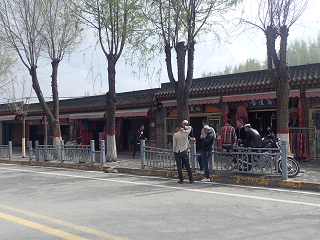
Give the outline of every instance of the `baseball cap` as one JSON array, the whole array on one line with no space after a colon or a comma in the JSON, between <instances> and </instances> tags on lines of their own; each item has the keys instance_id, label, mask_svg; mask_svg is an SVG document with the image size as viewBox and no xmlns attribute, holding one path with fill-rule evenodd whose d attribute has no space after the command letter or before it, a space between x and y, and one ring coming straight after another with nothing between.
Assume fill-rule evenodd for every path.
<instances>
[{"instance_id":1,"label":"baseball cap","mask_svg":"<svg viewBox=\"0 0 320 240\"><path fill-rule=\"evenodd\" d=\"M206 125L202 128L209 130L210 130L210 127L207 125Z\"/></svg>"},{"instance_id":2,"label":"baseball cap","mask_svg":"<svg viewBox=\"0 0 320 240\"><path fill-rule=\"evenodd\" d=\"M187 120L183 120L183 123L188 124L188 121Z\"/></svg>"},{"instance_id":3,"label":"baseball cap","mask_svg":"<svg viewBox=\"0 0 320 240\"><path fill-rule=\"evenodd\" d=\"M249 124L245 124L244 127L248 127L251 128L251 125Z\"/></svg>"}]
</instances>

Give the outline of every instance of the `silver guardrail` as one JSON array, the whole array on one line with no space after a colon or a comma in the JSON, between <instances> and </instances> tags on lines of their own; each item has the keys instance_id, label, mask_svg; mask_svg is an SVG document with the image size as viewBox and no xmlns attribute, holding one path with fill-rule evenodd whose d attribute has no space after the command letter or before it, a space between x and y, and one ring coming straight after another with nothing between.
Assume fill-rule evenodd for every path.
<instances>
[{"instance_id":1,"label":"silver guardrail","mask_svg":"<svg viewBox=\"0 0 320 240\"><path fill-rule=\"evenodd\" d=\"M12 141L10 141L9 140L8 145L0 145L0 158L9 158L10 161L12 158Z\"/></svg>"},{"instance_id":2,"label":"silver guardrail","mask_svg":"<svg viewBox=\"0 0 320 240\"><path fill-rule=\"evenodd\" d=\"M39 145L39 141L35 141L35 149L32 148L32 141L29 141L29 161L32 161L34 155L35 161L48 161L57 160L61 162L89 163L91 164L98 163L102 165L105 163L105 141L100 139L100 151L95 151L95 144L94 140L90 140L90 145L79 145L65 144L62 140L60 145Z\"/></svg>"},{"instance_id":3,"label":"silver guardrail","mask_svg":"<svg viewBox=\"0 0 320 240\"><path fill-rule=\"evenodd\" d=\"M146 146L145 141L146 140L141 140L140 146L141 148L141 168L150 167L154 168L172 170L176 169L176 164L173 152L169 150L165 149L148 146Z\"/></svg>"},{"instance_id":4,"label":"silver guardrail","mask_svg":"<svg viewBox=\"0 0 320 240\"><path fill-rule=\"evenodd\" d=\"M231 171L235 172L259 174L274 175L282 175L282 180L287 180L287 159L286 142L282 140L281 145L281 153L278 148L238 148L233 152L228 152L224 149L215 147L213 150L211 159L208 159L209 171L211 174L215 171ZM149 167L163 169L168 169L172 170L176 169L175 159L172 150L146 146L144 140L141 140L140 147L141 145L141 168ZM198 161L197 159L200 154L196 154L196 146L195 142L191 142L190 158L192 171L195 172L196 168L199 169ZM283 171L279 171L280 167Z\"/></svg>"}]
</instances>

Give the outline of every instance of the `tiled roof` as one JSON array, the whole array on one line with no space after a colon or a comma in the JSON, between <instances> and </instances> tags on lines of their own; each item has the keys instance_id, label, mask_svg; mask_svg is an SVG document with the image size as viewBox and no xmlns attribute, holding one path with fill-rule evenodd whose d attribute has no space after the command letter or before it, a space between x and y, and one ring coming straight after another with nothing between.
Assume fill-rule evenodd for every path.
<instances>
[{"instance_id":1,"label":"tiled roof","mask_svg":"<svg viewBox=\"0 0 320 240\"><path fill-rule=\"evenodd\" d=\"M192 98L238 94L261 92L275 91L275 90L267 75L267 70L256 71L218 76L194 79L191 88L189 97ZM121 93L117 93L117 109L146 108L156 105L156 97L160 100L171 99L175 99L174 89L170 83L162 83L161 88ZM320 63L295 66L289 67L290 73L290 85L291 89L310 88L320 88ZM64 100L60 100L60 113L84 112L105 111L106 106L105 95L94 96L71 99ZM28 110L28 114L43 114L40 104L30 104ZM0 106L0 115L12 114L6 103ZM49 109L53 109L53 102L48 102Z\"/></svg>"},{"instance_id":2,"label":"tiled roof","mask_svg":"<svg viewBox=\"0 0 320 240\"><path fill-rule=\"evenodd\" d=\"M263 70L259 71L256 71L241 73L218 76L214 76L202 78L194 79L190 91L190 97L199 97L199 95L222 95L235 94L270 91L274 91L273 85L268 77L267 70ZM289 67L290 75L290 84L291 88L300 88L301 84L308 88L313 87L314 84L319 84L320 76L320 63L312 64ZM170 83L164 83L156 93L154 97L166 99L174 97L175 90Z\"/></svg>"},{"instance_id":3,"label":"tiled roof","mask_svg":"<svg viewBox=\"0 0 320 240\"><path fill-rule=\"evenodd\" d=\"M106 105L106 95L99 95L97 96L93 96L62 100L59 101L59 106L61 114L65 113L90 111L105 111ZM150 107L156 104L154 96L155 92L159 89L149 89L147 90L136 91L121 93L117 93L117 109L143 108ZM30 104L28 108L28 113L31 114L43 114L42 108L38 102L34 104ZM0 112L9 111L7 103L0 105ZM53 107L53 102L47 102L48 106L52 111Z\"/></svg>"}]
</instances>

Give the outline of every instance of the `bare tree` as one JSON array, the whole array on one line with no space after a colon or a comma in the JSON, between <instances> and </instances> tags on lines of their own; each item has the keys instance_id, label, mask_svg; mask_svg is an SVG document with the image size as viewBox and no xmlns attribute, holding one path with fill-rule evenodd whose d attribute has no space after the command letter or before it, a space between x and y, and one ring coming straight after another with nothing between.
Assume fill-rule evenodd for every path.
<instances>
[{"instance_id":1,"label":"bare tree","mask_svg":"<svg viewBox=\"0 0 320 240\"><path fill-rule=\"evenodd\" d=\"M178 122L182 122L183 119L189 119L189 115L188 98L193 78L194 62L194 56L196 40L200 38L200 35L214 31L218 24L220 27L224 19L224 14L237 4L238 0L221 0L217 1L209 0L152 0L147 2L145 13L156 28L156 32L162 40L166 57L166 62L168 77L174 88L177 100L178 118ZM177 81L174 76L172 66L172 58L171 51L173 47L177 57ZM186 61L186 53L187 55L187 64Z\"/></svg>"},{"instance_id":2,"label":"bare tree","mask_svg":"<svg viewBox=\"0 0 320 240\"><path fill-rule=\"evenodd\" d=\"M22 138L21 142L22 146L22 158L26 158L26 148L25 135L26 131L25 118L26 117L28 113L28 109L31 97L32 91L31 93L31 88L29 94L26 88L26 83L27 82L23 81L18 83L21 96L22 97L17 96L16 88L14 82L12 82L12 85L9 91L10 96L8 100L8 104L10 109L15 112L18 116L19 117L21 117L22 125Z\"/></svg>"},{"instance_id":3,"label":"bare tree","mask_svg":"<svg viewBox=\"0 0 320 240\"><path fill-rule=\"evenodd\" d=\"M80 5L75 4L76 9L80 9L82 14L81 16L84 22L85 23L96 31L98 42L108 62L108 80L109 90L106 94L106 107L107 117L106 121L107 135L107 148L106 157L107 161L116 161L117 157L115 135L115 121L116 99L115 83L116 77L116 64L123 53L125 46L128 48L137 42L134 38L139 35L143 25L143 21L139 13L138 0L80 0ZM141 46L144 43L140 42Z\"/></svg>"},{"instance_id":4,"label":"bare tree","mask_svg":"<svg viewBox=\"0 0 320 240\"><path fill-rule=\"evenodd\" d=\"M16 66L17 61L14 57L12 53L7 49L6 49L2 46L0 46L0 92L4 94L6 92L8 87L13 80L11 76Z\"/></svg>"},{"instance_id":5,"label":"bare tree","mask_svg":"<svg viewBox=\"0 0 320 240\"><path fill-rule=\"evenodd\" d=\"M42 14L45 24L41 32L41 38L43 51L47 53L51 61L52 69L52 86L53 108L53 112L47 116L50 124L53 130L53 145L59 145L61 140L60 124L59 119L59 107L58 84L58 69L60 61L62 60L65 54L70 54L80 45L82 38L82 31L78 17L74 13L68 6L69 0L45 0L44 3L47 7L47 11Z\"/></svg>"},{"instance_id":6,"label":"bare tree","mask_svg":"<svg viewBox=\"0 0 320 240\"><path fill-rule=\"evenodd\" d=\"M263 31L266 37L268 70L268 75L276 89L277 103L277 133L280 138L287 141L287 146L290 147L289 140L288 115L289 103L289 94L290 90L289 83L289 70L287 64L287 41L290 27L298 20L305 10L308 4L309 0L262 0L259 2L258 21L254 22L246 20L243 21ZM276 41L280 42L279 50L277 51Z\"/></svg>"},{"instance_id":7,"label":"bare tree","mask_svg":"<svg viewBox=\"0 0 320 240\"><path fill-rule=\"evenodd\" d=\"M74 33L78 31L76 22L66 7L63 8L62 1L56 0L0 0L0 35L1 39L6 46L16 52L20 59L31 75L33 88L37 96L41 106L53 130L54 143L58 144L61 138L59 119L59 106L57 84L57 74L58 64L62 59L64 54L69 52L73 49L77 42L77 34ZM37 75L37 64L40 56L45 49L52 61L52 88L54 103L54 111L52 113L47 104L41 90Z\"/></svg>"}]
</instances>

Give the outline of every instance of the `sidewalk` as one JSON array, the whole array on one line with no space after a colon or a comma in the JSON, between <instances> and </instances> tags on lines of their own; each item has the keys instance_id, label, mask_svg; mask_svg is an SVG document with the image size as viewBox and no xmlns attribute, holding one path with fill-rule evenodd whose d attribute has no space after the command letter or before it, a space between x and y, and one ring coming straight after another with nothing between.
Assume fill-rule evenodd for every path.
<instances>
[{"instance_id":1,"label":"sidewalk","mask_svg":"<svg viewBox=\"0 0 320 240\"><path fill-rule=\"evenodd\" d=\"M239 173L224 171L215 171L210 177L212 181L217 182L233 184L239 184L259 186L274 187L289 188L311 190L320 190L320 159L311 159L307 162L303 162L299 161L300 167L300 171L299 175L293 178L290 178L286 181L281 180L281 176L272 176L249 174ZM56 167L61 167L78 169L111 172L128 173L132 174L157 176L168 177L178 179L177 171L157 170L159 169L149 168L141 169L141 162L139 153L136 154L136 159L132 159L132 151L118 152L118 160L115 162L106 162L103 167L95 163L95 165L79 163L61 163L58 161L41 162L29 161L28 151L27 154L27 158L22 158L20 153L21 149L17 148L13 148L13 158L10 162L8 159L0 159L0 163L8 163L45 166ZM194 173L194 181L200 181L204 176ZM187 180L187 175L185 171L184 173Z\"/></svg>"}]
</instances>

